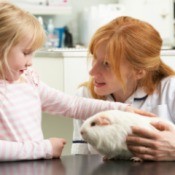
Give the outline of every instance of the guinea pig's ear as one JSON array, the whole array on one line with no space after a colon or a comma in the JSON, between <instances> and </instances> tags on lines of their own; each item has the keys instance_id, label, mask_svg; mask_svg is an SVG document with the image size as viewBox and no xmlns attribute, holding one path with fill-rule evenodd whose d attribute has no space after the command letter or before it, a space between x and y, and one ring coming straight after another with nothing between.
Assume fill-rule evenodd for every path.
<instances>
[{"instance_id":1,"label":"guinea pig's ear","mask_svg":"<svg viewBox=\"0 0 175 175\"><path fill-rule=\"evenodd\" d=\"M111 123L111 122L108 117L104 116L99 116L96 121L98 126L99 124L100 126L105 125L110 125Z\"/></svg>"}]
</instances>

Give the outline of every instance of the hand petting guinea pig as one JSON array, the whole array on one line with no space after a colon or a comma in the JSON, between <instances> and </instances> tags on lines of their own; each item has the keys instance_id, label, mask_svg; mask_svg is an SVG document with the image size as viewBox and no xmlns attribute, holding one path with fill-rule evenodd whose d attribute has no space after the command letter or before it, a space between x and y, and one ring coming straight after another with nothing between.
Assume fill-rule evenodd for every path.
<instances>
[{"instance_id":1,"label":"hand petting guinea pig","mask_svg":"<svg viewBox=\"0 0 175 175\"><path fill-rule=\"evenodd\" d=\"M135 157L134 158L132 154L128 149L126 143L126 136L132 132L131 127L133 126L137 126L152 130L156 129L150 124L150 122L155 121L160 121L161 119L157 117L147 117L134 113L126 112L118 110L108 110L110 111L106 111L98 113L91 117L86 120L85 121L81 127L80 131L83 139L88 143L101 154L104 156L104 159L132 159L135 161L143 161L139 158Z\"/></svg>"}]
</instances>

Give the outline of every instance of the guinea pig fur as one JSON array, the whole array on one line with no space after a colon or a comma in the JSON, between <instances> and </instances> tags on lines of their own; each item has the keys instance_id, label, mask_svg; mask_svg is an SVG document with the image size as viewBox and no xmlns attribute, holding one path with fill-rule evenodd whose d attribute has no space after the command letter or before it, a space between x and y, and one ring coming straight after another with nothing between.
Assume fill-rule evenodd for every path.
<instances>
[{"instance_id":1,"label":"guinea pig fur","mask_svg":"<svg viewBox=\"0 0 175 175\"><path fill-rule=\"evenodd\" d=\"M98 113L91 117L86 120L81 127L81 134L84 140L88 143L101 154L107 159L113 159L111 158L120 159L129 159L133 157L132 153L128 150L126 143L126 136L131 133L131 126L138 126L143 128L152 129L150 130L156 129L149 123L152 121L159 121L160 119L161 118L153 117L147 117L139 115L135 113L126 112L117 110L108 110L110 111L106 111ZM136 160L135 158L132 159Z\"/></svg>"}]
</instances>

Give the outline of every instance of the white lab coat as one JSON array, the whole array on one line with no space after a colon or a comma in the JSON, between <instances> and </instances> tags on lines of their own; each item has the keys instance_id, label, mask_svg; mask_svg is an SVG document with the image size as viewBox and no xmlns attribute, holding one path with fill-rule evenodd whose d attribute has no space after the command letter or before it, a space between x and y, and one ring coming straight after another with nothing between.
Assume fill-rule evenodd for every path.
<instances>
[{"instance_id":1,"label":"white lab coat","mask_svg":"<svg viewBox=\"0 0 175 175\"><path fill-rule=\"evenodd\" d=\"M146 94L143 89L139 88L124 102L134 107L137 108L154 113L155 114L159 117L165 119L166 119L174 123L175 123L175 76L169 76L171 77L164 78L161 82L158 87L154 92L153 94L149 95ZM72 154L92 154L97 153L91 149L83 140L80 134L80 128L82 124L83 121L74 119L73 125L74 123L73 139L71 151ZM81 96L89 98L93 98L92 97L90 93L86 87L80 87L77 92L77 96ZM109 95L106 100L113 101L113 98Z\"/></svg>"}]
</instances>

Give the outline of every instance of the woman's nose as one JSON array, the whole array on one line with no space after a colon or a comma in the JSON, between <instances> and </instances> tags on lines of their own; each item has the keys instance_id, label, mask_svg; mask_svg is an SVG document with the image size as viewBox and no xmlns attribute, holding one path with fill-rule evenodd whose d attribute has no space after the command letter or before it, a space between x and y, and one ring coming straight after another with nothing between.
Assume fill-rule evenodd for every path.
<instances>
[{"instance_id":1,"label":"woman's nose","mask_svg":"<svg viewBox=\"0 0 175 175\"><path fill-rule=\"evenodd\" d=\"M93 67L92 67L89 72L89 76L90 74L92 77L93 73Z\"/></svg>"},{"instance_id":2,"label":"woman's nose","mask_svg":"<svg viewBox=\"0 0 175 175\"><path fill-rule=\"evenodd\" d=\"M99 70L97 65L95 63L90 70L89 73L91 76L92 76L99 73Z\"/></svg>"}]
</instances>

